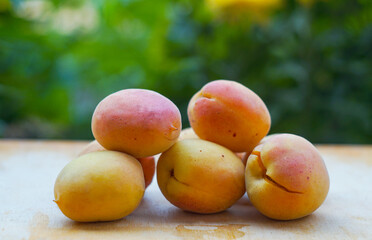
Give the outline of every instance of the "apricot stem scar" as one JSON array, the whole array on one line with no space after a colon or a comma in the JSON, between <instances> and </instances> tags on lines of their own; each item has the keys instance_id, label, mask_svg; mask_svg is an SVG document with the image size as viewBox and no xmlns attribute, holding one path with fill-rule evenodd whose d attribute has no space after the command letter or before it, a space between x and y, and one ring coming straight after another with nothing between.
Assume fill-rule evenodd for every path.
<instances>
[{"instance_id":1,"label":"apricot stem scar","mask_svg":"<svg viewBox=\"0 0 372 240\"><path fill-rule=\"evenodd\" d=\"M268 175L266 174L267 170L265 166L264 166L262 161L260 152L258 151L253 151L252 154L258 156L257 161L260 167L263 171L264 172L263 177L263 179L267 182L276 186L285 191L290 193L303 194L303 192L302 192L291 190L275 181L275 180Z\"/></svg>"},{"instance_id":2,"label":"apricot stem scar","mask_svg":"<svg viewBox=\"0 0 372 240\"><path fill-rule=\"evenodd\" d=\"M200 94L202 98L204 98L214 101L216 101L216 99L211 96L211 95L204 92L200 92L202 93Z\"/></svg>"}]
</instances>

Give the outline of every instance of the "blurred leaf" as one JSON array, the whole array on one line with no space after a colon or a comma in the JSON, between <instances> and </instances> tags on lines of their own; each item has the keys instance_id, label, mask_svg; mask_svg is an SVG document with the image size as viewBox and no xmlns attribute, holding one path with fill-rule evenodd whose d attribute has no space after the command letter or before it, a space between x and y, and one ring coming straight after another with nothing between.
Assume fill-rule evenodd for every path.
<instances>
[{"instance_id":1,"label":"blurred leaf","mask_svg":"<svg viewBox=\"0 0 372 240\"><path fill-rule=\"evenodd\" d=\"M91 138L90 121L94 109L98 102L110 93L126 88L146 88L155 90L174 101L181 110L184 128L188 126L186 110L189 99L207 82L216 79L229 79L241 82L261 96L272 114L272 132L288 132L300 134L314 142L355 143L372 143L372 0L332 0L322 1L288 0L269 8L248 5L231 7L236 0L220 0L215 2L233 4L226 8L220 8L215 12L210 11L209 1L187 0L161 0L157 1L139 0L74 0L62 1L30 0L0 0L0 137L65 138ZM266 4L280 1L243 0L245 2ZM265 24L253 20L255 16L263 17Z\"/></svg>"}]
</instances>

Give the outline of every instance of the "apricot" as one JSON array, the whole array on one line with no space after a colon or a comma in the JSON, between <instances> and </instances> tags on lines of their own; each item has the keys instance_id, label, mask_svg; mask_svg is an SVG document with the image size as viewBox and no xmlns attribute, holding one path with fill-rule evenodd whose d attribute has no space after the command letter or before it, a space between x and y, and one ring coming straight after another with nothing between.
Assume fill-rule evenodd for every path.
<instances>
[{"instance_id":1,"label":"apricot","mask_svg":"<svg viewBox=\"0 0 372 240\"><path fill-rule=\"evenodd\" d=\"M248 158L247 154L248 156L248 154L244 152L237 152L239 153L235 153L237 157L239 157L243 163L245 167Z\"/></svg>"},{"instance_id":2,"label":"apricot","mask_svg":"<svg viewBox=\"0 0 372 240\"><path fill-rule=\"evenodd\" d=\"M266 106L259 96L243 85L234 81L220 80L216 80L207 84L198 92L192 98L188 106L188 115L191 126L197 135L202 139L214 142L226 147L235 152L251 152L253 149L268 132L271 124L271 120L269 112Z\"/></svg>"},{"instance_id":3,"label":"apricot","mask_svg":"<svg viewBox=\"0 0 372 240\"><path fill-rule=\"evenodd\" d=\"M241 160L232 152L228 149L224 147L214 143L198 139L187 139L177 142L160 156L157 167L157 179L160 190L168 201L179 208L188 211L198 213L217 213L225 210L234 204L245 193L244 178L244 166Z\"/></svg>"},{"instance_id":4,"label":"apricot","mask_svg":"<svg viewBox=\"0 0 372 240\"><path fill-rule=\"evenodd\" d=\"M256 208L264 215L270 218L280 220L288 220L300 218L308 215L315 211L324 201L328 193L329 187L329 176L324 162L321 156L317 150L312 144L302 137L290 134L276 134L266 139L261 145L254 149L248 160L245 173L246 177L246 187L249 199Z\"/></svg>"},{"instance_id":5,"label":"apricot","mask_svg":"<svg viewBox=\"0 0 372 240\"><path fill-rule=\"evenodd\" d=\"M92 152L101 151L105 151L106 149L101 145L96 141L98 140L94 140L92 141L85 147L83 149L78 155L78 157L79 157L88 153Z\"/></svg>"},{"instance_id":6,"label":"apricot","mask_svg":"<svg viewBox=\"0 0 372 240\"><path fill-rule=\"evenodd\" d=\"M182 130L178 139L179 141L187 139L199 139L199 138L196 134L192 128L186 128Z\"/></svg>"},{"instance_id":7,"label":"apricot","mask_svg":"<svg viewBox=\"0 0 372 240\"><path fill-rule=\"evenodd\" d=\"M155 172L155 160L154 156L149 156L151 157L138 158L138 160L140 163L142 167L144 175L145 183L145 188L147 188L151 183L153 179Z\"/></svg>"},{"instance_id":8,"label":"apricot","mask_svg":"<svg viewBox=\"0 0 372 240\"><path fill-rule=\"evenodd\" d=\"M274 134L271 134L266 136L262 139L258 145L260 145L264 143L272 137L274 136L281 135L278 133Z\"/></svg>"},{"instance_id":9,"label":"apricot","mask_svg":"<svg viewBox=\"0 0 372 240\"><path fill-rule=\"evenodd\" d=\"M181 115L176 105L168 99L160 94L153 91L141 89L128 89L119 91L108 96L99 103L94 112L92 119L92 131L95 138L105 149L127 153L137 158L152 156L162 152L166 150L174 144L177 140L181 130Z\"/></svg>"},{"instance_id":10,"label":"apricot","mask_svg":"<svg viewBox=\"0 0 372 240\"><path fill-rule=\"evenodd\" d=\"M126 216L133 212L139 204L144 194L145 186L143 172L140 163L133 157L127 154L113 151L99 151L86 154L73 160L66 165L57 177L54 188L55 201L64 215L73 220L81 222L89 222L117 220Z\"/></svg>"},{"instance_id":11,"label":"apricot","mask_svg":"<svg viewBox=\"0 0 372 240\"><path fill-rule=\"evenodd\" d=\"M200 139L196 134L192 128L185 128L187 129L183 129L180 134L178 141L179 139L179 141L187 139ZM242 161L245 166L248 157L245 152L237 152L239 153L235 153Z\"/></svg>"},{"instance_id":12,"label":"apricot","mask_svg":"<svg viewBox=\"0 0 372 240\"><path fill-rule=\"evenodd\" d=\"M147 188L151 183L153 179L153 177L155 173L155 160L154 156L150 156L150 157L139 158L137 159L140 163L142 167L144 175L145 183L145 188ZM83 149L84 150L77 155L81 156L88 153L98 151L105 151L106 149L101 146L96 140L95 140L91 142Z\"/></svg>"}]
</instances>

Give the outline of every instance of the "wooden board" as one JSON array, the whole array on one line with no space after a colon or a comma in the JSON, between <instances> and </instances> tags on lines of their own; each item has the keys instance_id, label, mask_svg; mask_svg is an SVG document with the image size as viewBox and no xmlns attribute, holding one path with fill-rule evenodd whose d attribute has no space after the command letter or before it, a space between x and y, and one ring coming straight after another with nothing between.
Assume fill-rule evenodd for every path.
<instances>
[{"instance_id":1,"label":"wooden board","mask_svg":"<svg viewBox=\"0 0 372 240\"><path fill-rule=\"evenodd\" d=\"M316 212L309 216L298 220L290 221L275 221L262 216L250 203L246 195L231 208L223 213L208 215L203 215L188 213L174 207L162 196L155 179L148 189L140 206L130 215L122 220L104 223L77 223L66 218L60 211L53 201L53 186L57 175L64 166L85 146L86 142L28 141L9 141L1 140L0 145L0 240L15 239L46 240L51 239L170 239L372 239L372 146L317 146L325 159L329 171L331 182L330 192L325 202Z\"/></svg>"}]
</instances>

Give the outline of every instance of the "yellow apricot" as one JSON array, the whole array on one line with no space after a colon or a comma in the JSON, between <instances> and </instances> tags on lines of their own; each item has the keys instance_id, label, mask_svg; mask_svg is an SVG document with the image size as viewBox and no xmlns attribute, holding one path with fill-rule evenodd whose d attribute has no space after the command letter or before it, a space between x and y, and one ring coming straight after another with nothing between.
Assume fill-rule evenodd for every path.
<instances>
[{"instance_id":1,"label":"yellow apricot","mask_svg":"<svg viewBox=\"0 0 372 240\"><path fill-rule=\"evenodd\" d=\"M143 196L145 188L144 177L141 166L137 159L129 155L123 153L111 151L99 151L86 154L73 160L66 165L57 177L54 188L55 201L63 214L73 220L81 222L112 221L122 218L134 211L139 204Z\"/></svg>"}]
</instances>

